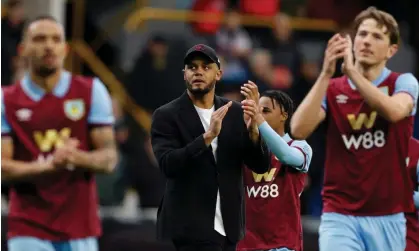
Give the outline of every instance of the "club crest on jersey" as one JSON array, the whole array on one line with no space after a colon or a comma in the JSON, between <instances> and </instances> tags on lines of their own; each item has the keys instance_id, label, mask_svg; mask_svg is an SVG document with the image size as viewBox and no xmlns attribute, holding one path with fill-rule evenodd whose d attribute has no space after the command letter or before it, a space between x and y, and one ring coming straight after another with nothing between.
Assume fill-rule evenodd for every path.
<instances>
[{"instance_id":1,"label":"club crest on jersey","mask_svg":"<svg viewBox=\"0 0 419 251\"><path fill-rule=\"evenodd\" d=\"M71 120L75 121L79 120L84 116L85 112L85 105L83 100L81 99L76 99L74 100L69 100L64 102L64 112L67 117Z\"/></svg>"}]
</instances>

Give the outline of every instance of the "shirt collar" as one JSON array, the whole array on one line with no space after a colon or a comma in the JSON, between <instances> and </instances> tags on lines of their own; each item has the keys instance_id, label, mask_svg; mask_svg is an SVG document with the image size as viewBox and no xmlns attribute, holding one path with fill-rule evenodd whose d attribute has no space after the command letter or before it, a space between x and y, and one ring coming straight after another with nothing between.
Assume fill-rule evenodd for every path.
<instances>
[{"instance_id":1,"label":"shirt collar","mask_svg":"<svg viewBox=\"0 0 419 251\"><path fill-rule=\"evenodd\" d=\"M372 81L373 85L377 86L379 85L390 75L391 71L387 68L385 67L382 71L380 75L374 80ZM349 85L350 83L351 88L355 90L356 88L356 87L350 79L348 79Z\"/></svg>"},{"instance_id":2,"label":"shirt collar","mask_svg":"<svg viewBox=\"0 0 419 251\"><path fill-rule=\"evenodd\" d=\"M39 101L45 94L45 90L40 87L31 80L30 75L26 73L23 78L21 82L22 87L24 91L31 99L35 101ZM58 82L54 88L52 92L53 95L57 97L63 97L68 91L70 84L71 75L68 71L63 71Z\"/></svg>"}]
</instances>

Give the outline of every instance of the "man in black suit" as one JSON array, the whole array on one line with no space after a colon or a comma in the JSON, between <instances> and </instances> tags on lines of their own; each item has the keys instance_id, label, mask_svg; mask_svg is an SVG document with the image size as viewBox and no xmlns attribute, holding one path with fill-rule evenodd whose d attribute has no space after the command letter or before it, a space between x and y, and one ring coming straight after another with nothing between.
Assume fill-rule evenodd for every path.
<instances>
[{"instance_id":1,"label":"man in black suit","mask_svg":"<svg viewBox=\"0 0 419 251\"><path fill-rule=\"evenodd\" d=\"M206 45L199 44L191 48L187 53L184 60L184 77L188 90L179 98L157 109L153 115L151 133L153 150L160 167L167 179L166 190L158 214L157 228L159 237L172 240L177 250L186 251L192 250L235 251L237 242L244 237L245 228L243 170L243 163L257 173L265 173L269 167L269 157L267 147L260 141L258 127L248 119L245 123L242 107L238 104L215 95L215 85L221 78L220 62L214 50Z\"/></svg>"}]
</instances>

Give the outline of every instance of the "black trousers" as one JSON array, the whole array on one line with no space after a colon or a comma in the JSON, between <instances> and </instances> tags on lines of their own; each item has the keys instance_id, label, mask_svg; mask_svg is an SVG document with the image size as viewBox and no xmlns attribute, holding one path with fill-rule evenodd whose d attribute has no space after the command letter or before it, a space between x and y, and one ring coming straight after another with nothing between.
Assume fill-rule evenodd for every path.
<instances>
[{"instance_id":1,"label":"black trousers","mask_svg":"<svg viewBox=\"0 0 419 251\"><path fill-rule=\"evenodd\" d=\"M228 240L228 238L219 234L214 230L215 234L218 238L210 238L213 240L207 240L204 238L200 239L192 238L185 238L173 239L173 243L177 251L236 251L237 242L236 244Z\"/></svg>"}]
</instances>

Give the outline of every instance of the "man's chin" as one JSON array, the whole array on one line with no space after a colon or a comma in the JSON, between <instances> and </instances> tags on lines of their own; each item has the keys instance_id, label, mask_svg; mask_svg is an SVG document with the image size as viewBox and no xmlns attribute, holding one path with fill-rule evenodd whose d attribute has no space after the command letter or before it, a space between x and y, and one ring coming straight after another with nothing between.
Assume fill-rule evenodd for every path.
<instances>
[{"instance_id":1,"label":"man's chin","mask_svg":"<svg viewBox=\"0 0 419 251\"><path fill-rule=\"evenodd\" d=\"M41 66L38 70L37 74L43 77L47 77L55 73L56 71L57 73L58 67L52 66Z\"/></svg>"},{"instance_id":2,"label":"man's chin","mask_svg":"<svg viewBox=\"0 0 419 251\"><path fill-rule=\"evenodd\" d=\"M377 64L378 63L377 60L370 58L363 57L359 57L357 60L359 64L363 65L364 66L372 66Z\"/></svg>"},{"instance_id":3,"label":"man's chin","mask_svg":"<svg viewBox=\"0 0 419 251\"><path fill-rule=\"evenodd\" d=\"M193 87L188 89L190 93L197 95L202 95L206 94L210 92L210 89L206 88Z\"/></svg>"}]
</instances>

